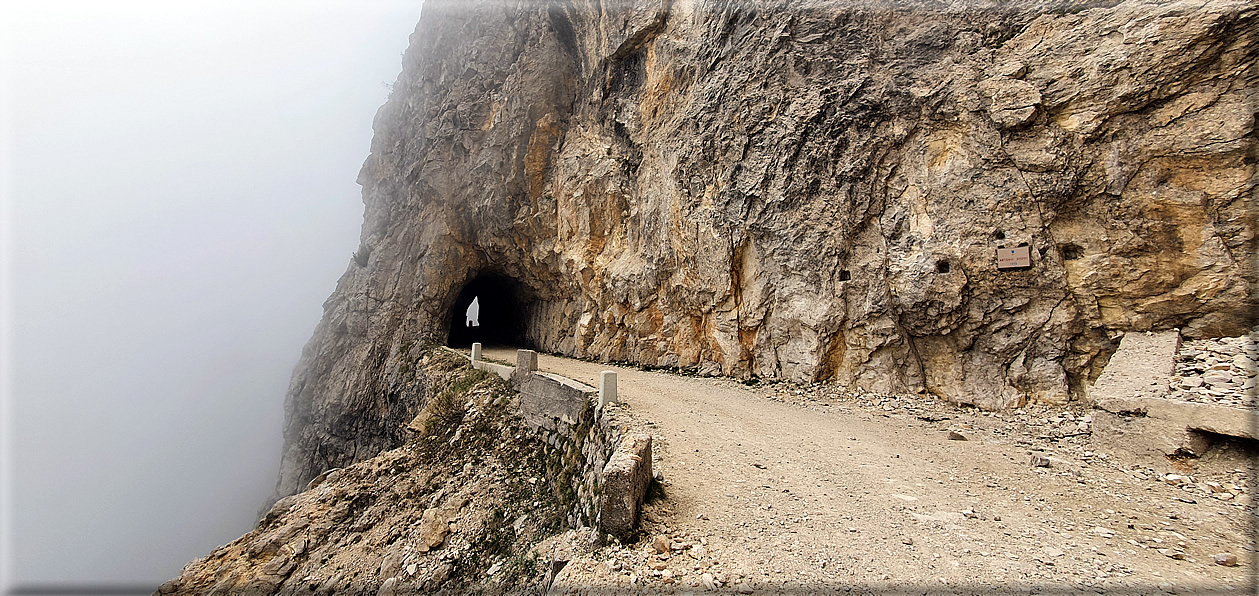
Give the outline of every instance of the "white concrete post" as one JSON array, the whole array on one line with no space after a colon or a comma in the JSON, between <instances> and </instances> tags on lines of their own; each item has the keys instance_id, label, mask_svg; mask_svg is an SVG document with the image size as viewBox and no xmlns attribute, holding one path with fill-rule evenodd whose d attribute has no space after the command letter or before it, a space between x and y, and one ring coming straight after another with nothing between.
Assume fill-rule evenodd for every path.
<instances>
[{"instance_id":1,"label":"white concrete post","mask_svg":"<svg viewBox=\"0 0 1259 596\"><path fill-rule=\"evenodd\" d=\"M599 398L599 407L602 408L608 404L617 402L617 373L614 371L602 371L600 375Z\"/></svg>"},{"instance_id":2,"label":"white concrete post","mask_svg":"<svg viewBox=\"0 0 1259 596\"><path fill-rule=\"evenodd\" d=\"M482 358L482 344L478 342L472 344L471 351L471 362L479 362Z\"/></svg>"}]
</instances>

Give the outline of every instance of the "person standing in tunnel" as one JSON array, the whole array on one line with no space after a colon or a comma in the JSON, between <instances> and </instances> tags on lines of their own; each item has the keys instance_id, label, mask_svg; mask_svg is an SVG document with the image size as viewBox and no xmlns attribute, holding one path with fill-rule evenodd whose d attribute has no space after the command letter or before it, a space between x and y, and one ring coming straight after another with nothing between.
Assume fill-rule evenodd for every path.
<instances>
[{"instance_id":1,"label":"person standing in tunnel","mask_svg":"<svg viewBox=\"0 0 1259 596\"><path fill-rule=\"evenodd\" d=\"M479 326L479 312L480 308L479 303L479 297L474 297L466 312L466 321L465 326L470 327L475 327Z\"/></svg>"}]
</instances>

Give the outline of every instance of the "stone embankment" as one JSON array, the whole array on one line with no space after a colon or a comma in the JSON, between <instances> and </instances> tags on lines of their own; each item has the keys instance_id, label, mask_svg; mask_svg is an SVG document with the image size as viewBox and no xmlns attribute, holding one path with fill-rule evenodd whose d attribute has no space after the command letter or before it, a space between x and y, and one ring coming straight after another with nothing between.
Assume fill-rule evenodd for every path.
<instances>
[{"instance_id":1,"label":"stone embankment","mask_svg":"<svg viewBox=\"0 0 1259 596\"><path fill-rule=\"evenodd\" d=\"M1099 438L1113 448L1128 451L1137 457L1156 458L1167 456L1203 457L1216 442L1238 439L1248 441L1259 439L1254 416L1255 334L1182 343L1178 331L1159 333L1130 333L1123 337L1118 349L1088 394L1098 411L1095 417L1099 427Z\"/></svg>"},{"instance_id":2,"label":"stone embankment","mask_svg":"<svg viewBox=\"0 0 1259 596\"><path fill-rule=\"evenodd\" d=\"M640 509L652 477L652 435L632 432L635 423L616 403L616 373L604 372L598 388L555 374L539 371L537 353L531 350L516 350L516 366L483 360L480 343L471 348L470 363L474 368L494 373L511 382L520 393L519 412L528 426L543 437L548 449L554 452L566 472L557 479L564 504L569 508L566 520L570 528L594 526L608 535L627 537L637 525ZM465 356L460 352L447 349L450 353Z\"/></svg>"},{"instance_id":3,"label":"stone embankment","mask_svg":"<svg viewBox=\"0 0 1259 596\"><path fill-rule=\"evenodd\" d=\"M1171 380L1169 398L1191 402L1215 404L1239 408L1256 409L1256 372L1259 359L1259 330L1248 335L1234 338L1206 339L1184 342L1176 358L1175 375Z\"/></svg>"},{"instance_id":4,"label":"stone embankment","mask_svg":"<svg viewBox=\"0 0 1259 596\"><path fill-rule=\"evenodd\" d=\"M158 593L227 596L313 595L386 596L421 593L543 593L554 572L549 566L556 556L547 540L562 533L572 510L559 481L571 475L560 453L529 429L519 414L519 396L506 381L467 366L467 360L443 350L411 350L407 363L432 391L419 416L403 430L411 437L404 445L347 467L328 470L311 481L304 490L278 501L249 533L186 565L178 577L160 586Z\"/></svg>"},{"instance_id":5,"label":"stone embankment","mask_svg":"<svg viewBox=\"0 0 1259 596\"><path fill-rule=\"evenodd\" d=\"M324 595L389 596L420 593L544 593L573 551L590 549L603 535L627 537L639 520L644 494L652 476L651 435L635 433L624 404L597 401L595 388L557 375L536 372L536 353L520 351L517 367L469 360L467 355L448 349L413 350L408 364L430 389L427 403L405 429L411 439L404 445L353 465L324 471L301 492L277 501L252 532L185 566L180 576L160 586L158 594L210 594L218 596Z\"/></svg>"}]
</instances>

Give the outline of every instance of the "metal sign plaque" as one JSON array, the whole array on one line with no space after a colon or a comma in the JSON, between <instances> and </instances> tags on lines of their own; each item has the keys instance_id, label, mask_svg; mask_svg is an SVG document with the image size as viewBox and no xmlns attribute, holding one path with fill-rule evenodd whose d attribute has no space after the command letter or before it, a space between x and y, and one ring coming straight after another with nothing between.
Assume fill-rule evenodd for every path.
<instances>
[{"instance_id":1,"label":"metal sign plaque","mask_svg":"<svg viewBox=\"0 0 1259 596\"><path fill-rule=\"evenodd\" d=\"M1019 246L1017 247L999 247L997 250L997 270L1003 270L1031 268L1030 246Z\"/></svg>"}]
</instances>

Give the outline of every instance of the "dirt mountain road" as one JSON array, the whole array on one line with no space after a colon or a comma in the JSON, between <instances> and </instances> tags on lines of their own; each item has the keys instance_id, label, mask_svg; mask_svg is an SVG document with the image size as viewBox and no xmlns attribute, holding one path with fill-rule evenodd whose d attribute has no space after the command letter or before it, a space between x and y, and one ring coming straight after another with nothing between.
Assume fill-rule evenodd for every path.
<instances>
[{"instance_id":1,"label":"dirt mountain road","mask_svg":"<svg viewBox=\"0 0 1259 596\"><path fill-rule=\"evenodd\" d=\"M1191 493L1159 479L1160 470L1135 466L1090 448L1087 412L1040 407L999 414L960 409L928 397L852 395L833 387L780 384L749 387L731 379L690 377L539 355L539 368L597 386L599 371L616 370L620 398L655 437L656 468L664 473L667 498L648 507L639 544L606 547L570 563L555 581L557 591L591 588L697 590L711 588L761 592L832 590L981 592L993 590L1010 591L1248 592L1254 585L1250 516L1241 505ZM1243 484L1248 470L1216 467L1217 482ZM1235 553L1239 567L1216 565L1215 553ZM487 350L486 357L514 362L511 350ZM662 555L652 545L658 535L672 548ZM1033 456L1043 457L1048 468L1030 464Z\"/></svg>"}]
</instances>

